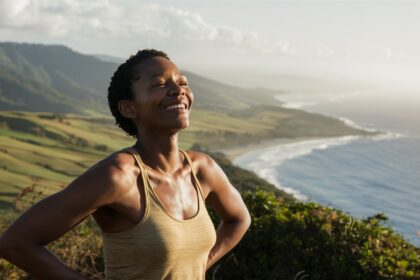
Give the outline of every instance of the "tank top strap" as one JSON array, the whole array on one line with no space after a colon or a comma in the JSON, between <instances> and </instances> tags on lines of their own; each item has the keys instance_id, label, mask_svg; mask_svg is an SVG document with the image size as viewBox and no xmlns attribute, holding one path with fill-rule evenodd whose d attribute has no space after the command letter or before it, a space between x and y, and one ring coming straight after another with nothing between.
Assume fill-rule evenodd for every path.
<instances>
[{"instance_id":1,"label":"tank top strap","mask_svg":"<svg viewBox=\"0 0 420 280\"><path fill-rule=\"evenodd\" d=\"M128 147L124 149L123 150L127 151L132 154L136 161L140 169L141 173L143 186L144 190L145 200L146 205L145 208L145 212L144 217L147 217L148 215L149 210L150 206L150 188L148 178L147 171L136 148L132 147ZM144 220L143 217L142 220Z\"/></svg>"},{"instance_id":2,"label":"tank top strap","mask_svg":"<svg viewBox=\"0 0 420 280\"><path fill-rule=\"evenodd\" d=\"M193 178L198 189L203 200L204 202L205 200L205 199L203 191L198 179L195 174L193 170L192 162L190 158L189 157L186 152L180 149L178 150L184 155L188 162L191 168L191 172L193 176Z\"/></svg>"},{"instance_id":3,"label":"tank top strap","mask_svg":"<svg viewBox=\"0 0 420 280\"><path fill-rule=\"evenodd\" d=\"M137 150L133 147L129 147L124 149L124 150L128 150L134 157L136 161L139 166L141 173L143 181L145 188L148 187L147 181L147 171L145 167Z\"/></svg>"}]
</instances>

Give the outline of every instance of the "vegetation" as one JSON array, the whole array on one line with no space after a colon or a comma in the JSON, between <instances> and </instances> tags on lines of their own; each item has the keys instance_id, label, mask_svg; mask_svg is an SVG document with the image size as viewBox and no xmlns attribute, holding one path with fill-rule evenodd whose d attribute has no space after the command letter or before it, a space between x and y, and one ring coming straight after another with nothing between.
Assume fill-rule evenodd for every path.
<instances>
[{"instance_id":1,"label":"vegetation","mask_svg":"<svg viewBox=\"0 0 420 280\"><path fill-rule=\"evenodd\" d=\"M0 43L0 110L18 110L36 112L52 112L58 114L66 114L73 113L99 117L109 117L109 111L106 99L107 89L111 75L117 68L118 64L102 61L93 56L85 55L75 52L65 46L50 46L34 44ZM289 137L309 136L325 137L367 133L360 130L349 127L338 120L317 114L313 114L298 110L282 108L281 103L274 97L283 93L279 91L274 91L262 88L246 89L227 85L184 70L187 76L195 97L193 115L193 120L196 124L194 135L198 138L198 142L213 149L226 143L233 144L243 144L245 138L247 142L276 137Z\"/></svg>"},{"instance_id":2,"label":"vegetation","mask_svg":"<svg viewBox=\"0 0 420 280\"><path fill-rule=\"evenodd\" d=\"M315 203L303 203L299 202L283 203L272 193L259 190L257 191L248 191L242 194L246 204L252 215L252 225L238 246L210 269L207 275L207 279L305 279L309 280L334 279L364 280L395 279L420 279L420 250L407 242L389 227L382 224L386 218L382 213L362 220L357 220L338 210L325 207Z\"/></svg>"},{"instance_id":3,"label":"vegetation","mask_svg":"<svg viewBox=\"0 0 420 280\"><path fill-rule=\"evenodd\" d=\"M228 167L228 178L242 188L241 193L252 217L252 225L239 245L209 269L206 279L299 279L303 280L334 279L368 280L379 279L420 279L420 250L407 242L390 228L382 223L387 219L384 215L380 214L361 220L354 219L343 212L314 203L302 203L260 188L269 189L270 184L252 173L233 166L229 166L230 162L219 154L213 156L221 166ZM61 238L48 246L60 259L90 279L103 279L103 271L104 267L100 232L93 220L89 218ZM14 208L2 211L0 218L0 233L18 215L40 197L38 182L34 180L32 185L25 189L14 201ZM4 260L0 260L0 279L34 279ZM217 216L210 210L211 217L216 227L218 223Z\"/></svg>"},{"instance_id":4,"label":"vegetation","mask_svg":"<svg viewBox=\"0 0 420 280\"><path fill-rule=\"evenodd\" d=\"M92 117L44 112L40 113L4 111L0 113L0 140L1 144L0 157L0 208L7 208L11 206L11 198L19 192L25 186L31 183L30 176L39 178L46 193L52 193L67 185L74 177L79 175L96 162L117 150L134 144L134 140L128 137L116 126L110 117ZM332 136L331 131L337 131L335 136L356 133L364 133L346 126L337 120L327 118L328 121L311 120L311 116L295 110L291 113L286 113L269 108L265 111L250 112L242 116L234 116L227 113L207 111L202 109L194 109L190 128L180 134L180 148L189 149L196 143L200 143L200 147L215 150L242 143L251 143L263 138L309 136ZM305 130L289 127L290 118L300 120L308 126ZM274 128L283 124L287 129ZM276 189L272 185L268 190ZM251 181L247 184L259 183ZM296 131L295 135L290 131Z\"/></svg>"},{"instance_id":5,"label":"vegetation","mask_svg":"<svg viewBox=\"0 0 420 280\"><path fill-rule=\"evenodd\" d=\"M32 44L0 43L0 110L46 111L60 113L76 113L88 115L97 114L109 114L106 98L108 85L113 72L117 69L119 63L104 61L93 56L80 54L64 46ZM195 108L207 109L220 111L241 110L257 104L271 104L277 100L272 97L280 92L271 92L265 89L244 89L223 84L200 76L184 70L187 76L196 96Z\"/></svg>"},{"instance_id":6,"label":"vegetation","mask_svg":"<svg viewBox=\"0 0 420 280\"><path fill-rule=\"evenodd\" d=\"M232 164L230 160L226 158L224 154L220 153L211 153L210 151L203 149L203 147L197 144L196 144L191 147L192 150L204 152L211 155L214 160L218 163L225 173L229 179L232 184L242 193L246 191L254 191L258 185L259 189L275 193L278 198L285 202L292 202L296 200L293 197L293 196L277 188L272 184L268 182L262 178L257 176L252 172L242 168L236 166Z\"/></svg>"},{"instance_id":7,"label":"vegetation","mask_svg":"<svg viewBox=\"0 0 420 280\"><path fill-rule=\"evenodd\" d=\"M0 197L0 209L12 207L12 198L31 182L31 177L37 178L46 194L52 193L67 185L71 180L97 161L115 151L133 144L134 140L129 138L115 125L106 105L106 91L109 78L118 64L99 60L95 57L81 54L63 46L49 46L34 44L0 43L0 111ZM192 112L190 128L180 135L180 147L187 150L196 143L209 150L216 151L231 146L257 142L271 138L322 137L353 135L368 135L372 133L350 127L337 119L297 110L287 109L272 104L281 104L272 97L282 93L261 89L243 89L223 84L191 73L187 73L195 98Z\"/></svg>"},{"instance_id":8,"label":"vegetation","mask_svg":"<svg viewBox=\"0 0 420 280\"><path fill-rule=\"evenodd\" d=\"M64 46L48 46L25 44L0 43L0 111L0 162L0 233L23 211L44 196L59 190L97 161L113 152L135 143L116 127L109 115L105 97L108 78L118 65L74 52ZM234 166L222 154L214 153L214 157L225 171L233 185L241 192L252 215L253 223L243 240L237 247L209 270L206 279L420 279L419 249L410 244L384 224L386 217L380 214L358 221L343 212L313 203L300 203L253 173ZM215 151L236 145L256 142L272 138L327 137L350 135L371 135L372 133L350 127L336 119L316 114L274 106L276 92L271 92L265 89L243 89L222 84L191 73L187 73L195 98L190 128L180 135L180 149ZM58 240L50 244L49 248L61 259L76 270L92 279L103 279L103 264L101 233L90 217ZM32 279L24 273L6 261L0 259L0 279ZM210 211L216 226L218 218Z\"/></svg>"}]
</instances>

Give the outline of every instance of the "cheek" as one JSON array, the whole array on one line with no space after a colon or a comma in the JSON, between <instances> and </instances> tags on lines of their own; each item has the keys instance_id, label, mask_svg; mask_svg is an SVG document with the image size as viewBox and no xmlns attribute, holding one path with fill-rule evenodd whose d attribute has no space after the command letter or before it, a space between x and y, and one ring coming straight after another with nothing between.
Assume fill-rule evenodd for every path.
<instances>
[{"instance_id":1,"label":"cheek","mask_svg":"<svg viewBox=\"0 0 420 280\"><path fill-rule=\"evenodd\" d=\"M140 113L143 118L155 119L159 117L159 116L162 112L160 108L157 105L153 106L149 104L143 104L142 108L141 106L141 111Z\"/></svg>"},{"instance_id":2,"label":"cheek","mask_svg":"<svg viewBox=\"0 0 420 280\"><path fill-rule=\"evenodd\" d=\"M146 102L142 100L138 100L136 103L136 107L137 117L140 121L146 121L147 119L151 119L156 118L156 116L159 112L159 108L155 105L150 104L150 102Z\"/></svg>"},{"instance_id":3,"label":"cheek","mask_svg":"<svg viewBox=\"0 0 420 280\"><path fill-rule=\"evenodd\" d=\"M191 101L192 104L194 100L194 95L192 91L191 90L188 94L189 98Z\"/></svg>"},{"instance_id":4,"label":"cheek","mask_svg":"<svg viewBox=\"0 0 420 280\"><path fill-rule=\"evenodd\" d=\"M136 103L138 104L139 108L154 110L160 108L162 98L160 96L158 92L154 93L155 92L149 92L147 95L143 94L137 96Z\"/></svg>"}]
</instances>

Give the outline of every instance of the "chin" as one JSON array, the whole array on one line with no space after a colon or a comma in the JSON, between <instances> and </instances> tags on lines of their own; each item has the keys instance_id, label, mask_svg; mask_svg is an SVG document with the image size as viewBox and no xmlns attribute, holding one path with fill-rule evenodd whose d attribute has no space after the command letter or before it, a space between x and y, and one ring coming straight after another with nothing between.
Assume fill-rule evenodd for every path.
<instances>
[{"instance_id":1,"label":"chin","mask_svg":"<svg viewBox=\"0 0 420 280\"><path fill-rule=\"evenodd\" d=\"M189 127L190 123L189 118L185 118L183 119L179 119L180 127L181 125L184 129L185 128Z\"/></svg>"},{"instance_id":2,"label":"chin","mask_svg":"<svg viewBox=\"0 0 420 280\"><path fill-rule=\"evenodd\" d=\"M187 129L190 125L189 126L189 121L180 121L177 125L171 126L170 130L175 131L173 132L178 132L182 130Z\"/></svg>"},{"instance_id":3,"label":"chin","mask_svg":"<svg viewBox=\"0 0 420 280\"><path fill-rule=\"evenodd\" d=\"M189 126L189 122L184 123L181 127L181 129L187 129Z\"/></svg>"}]
</instances>

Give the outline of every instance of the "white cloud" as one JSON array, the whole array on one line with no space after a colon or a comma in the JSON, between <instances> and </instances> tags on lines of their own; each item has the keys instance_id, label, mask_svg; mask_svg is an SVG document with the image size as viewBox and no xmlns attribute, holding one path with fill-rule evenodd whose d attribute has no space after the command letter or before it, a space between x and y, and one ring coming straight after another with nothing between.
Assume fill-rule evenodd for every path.
<instances>
[{"instance_id":1,"label":"white cloud","mask_svg":"<svg viewBox=\"0 0 420 280\"><path fill-rule=\"evenodd\" d=\"M0 0L0 28L5 29L12 29L22 32L29 31L33 32L46 33L51 36L55 36L59 37L73 34L76 32L84 32L94 27L94 19L101 19L97 16L108 18L118 10L118 7L105 0L98 0L85 2L81 1L72 1L64 0L60 1L46 0L42 0L36 1L32 0Z\"/></svg>"},{"instance_id":2,"label":"white cloud","mask_svg":"<svg viewBox=\"0 0 420 280\"><path fill-rule=\"evenodd\" d=\"M183 41L222 44L240 49L261 51L263 53L275 52L294 56L297 52L288 41L275 41L262 37L255 33L228 26L219 26L208 23L201 15L177 8L139 2L131 6L123 6L120 1L104 0L92 0L88 1L76 0L63 0L59 1L49 0L32 1L28 0L0 0L0 29L14 30L18 32L36 32L57 38L66 38L70 37L77 38L132 40L136 39L149 41L158 40L169 40L174 43Z\"/></svg>"}]
</instances>

